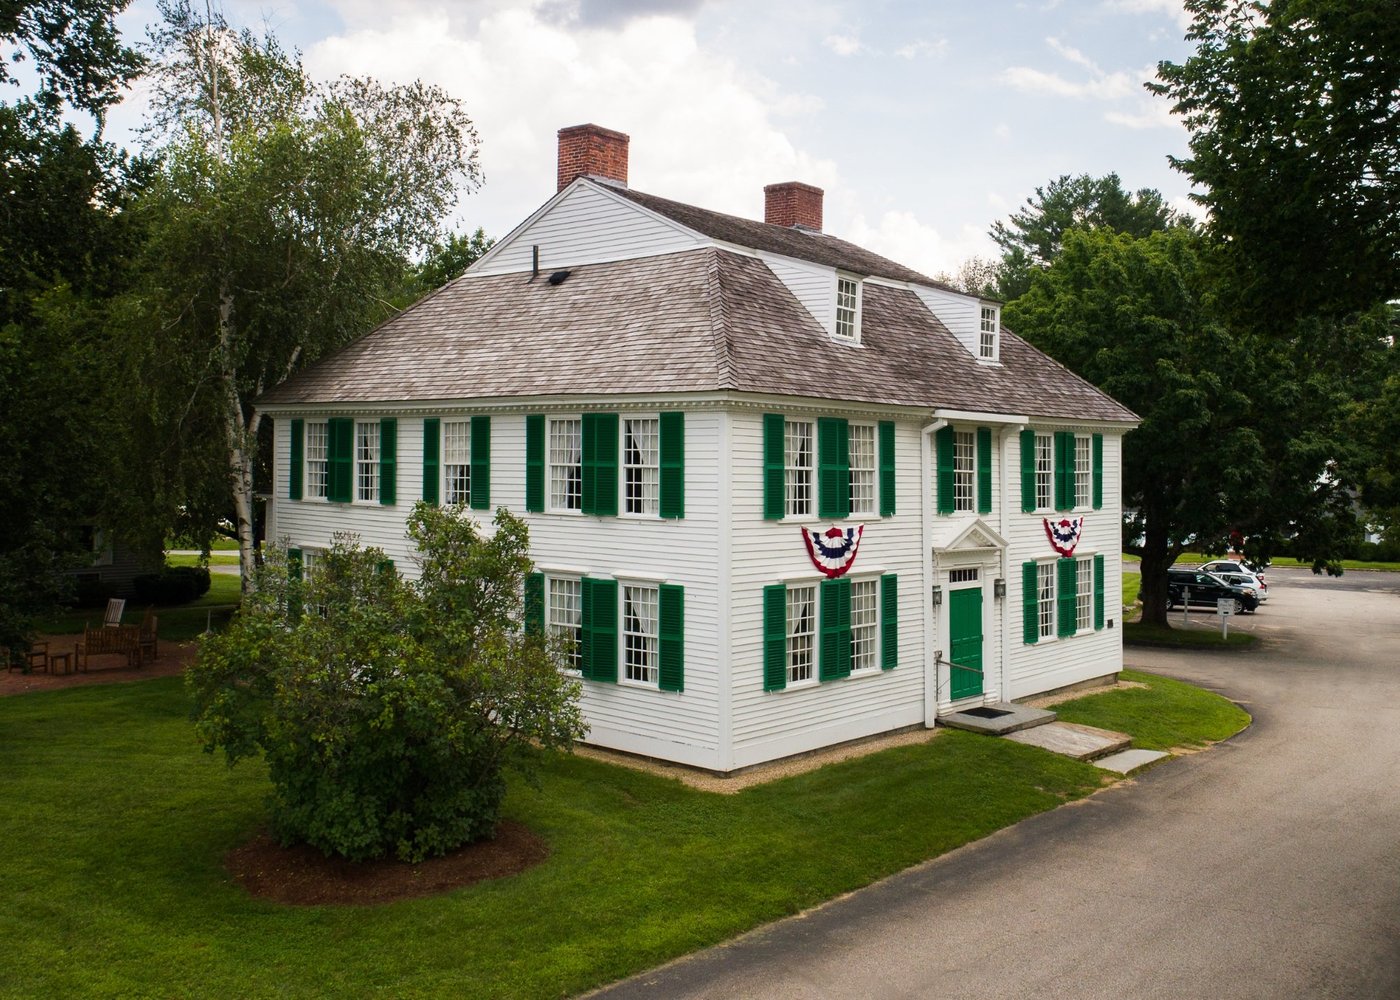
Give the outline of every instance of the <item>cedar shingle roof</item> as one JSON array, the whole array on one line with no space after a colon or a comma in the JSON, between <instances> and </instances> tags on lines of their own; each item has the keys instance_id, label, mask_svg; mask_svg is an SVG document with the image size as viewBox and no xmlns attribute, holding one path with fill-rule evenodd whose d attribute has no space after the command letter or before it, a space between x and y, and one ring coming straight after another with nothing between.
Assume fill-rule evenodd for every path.
<instances>
[{"instance_id":1,"label":"cedar shingle roof","mask_svg":"<svg viewBox=\"0 0 1400 1000\"><path fill-rule=\"evenodd\" d=\"M1131 412L1008 332L1002 331L1001 366L979 364L912 291L868 284L864 291L861 347L835 343L763 261L712 247L663 256L578 266L561 285L523 274L460 278L347 347L309 367L262 397L259 406L428 401L547 395L730 391L1021 414L1031 417L1134 422Z\"/></svg>"}]
</instances>

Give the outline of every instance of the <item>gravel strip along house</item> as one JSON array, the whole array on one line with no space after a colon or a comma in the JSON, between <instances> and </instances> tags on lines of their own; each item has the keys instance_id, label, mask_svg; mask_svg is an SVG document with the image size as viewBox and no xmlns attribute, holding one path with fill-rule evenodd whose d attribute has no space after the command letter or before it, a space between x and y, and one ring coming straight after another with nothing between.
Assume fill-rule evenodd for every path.
<instances>
[{"instance_id":1,"label":"gravel strip along house","mask_svg":"<svg viewBox=\"0 0 1400 1000\"><path fill-rule=\"evenodd\" d=\"M941 714L1104 678L1120 671L1120 452L1136 415L1000 326L999 303L962 293L822 231L822 190L795 182L767 186L765 221L742 220L629 189L626 135L591 124L559 131L558 192L457 280L266 394L257 405L275 421L275 480L267 533L297 549L308 573L335 531L352 531L414 573L404 519L415 500L467 505L485 521L502 505L528 519L537 571L526 583L527 627L557 630L576 640L570 666L581 676L590 743L721 773L891 730L933 725Z\"/></svg>"}]
</instances>

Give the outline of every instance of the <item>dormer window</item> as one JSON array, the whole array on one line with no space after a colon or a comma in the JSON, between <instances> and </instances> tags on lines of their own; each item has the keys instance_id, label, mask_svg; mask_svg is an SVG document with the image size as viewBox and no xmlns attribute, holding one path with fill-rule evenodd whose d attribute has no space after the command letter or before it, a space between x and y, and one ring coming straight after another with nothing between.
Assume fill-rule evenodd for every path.
<instances>
[{"instance_id":1,"label":"dormer window","mask_svg":"<svg viewBox=\"0 0 1400 1000\"><path fill-rule=\"evenodd\" d=\"M838 339L855 342L859 340L859 321L860 287L858 280L854 278L838 275L836 286L836 307L835 334Z\"/></svg>"},{"instance_id":2,"label":"dormer window","mask_svg":"<svg viewBox=\"0 0 1400 1000\"><path fill-rule=\"evenodd\" d=\"M994 362L997 358L997 345L999 330L999 307L983 305L980 310L979 359Z\"/></svg>"}]
</instances>

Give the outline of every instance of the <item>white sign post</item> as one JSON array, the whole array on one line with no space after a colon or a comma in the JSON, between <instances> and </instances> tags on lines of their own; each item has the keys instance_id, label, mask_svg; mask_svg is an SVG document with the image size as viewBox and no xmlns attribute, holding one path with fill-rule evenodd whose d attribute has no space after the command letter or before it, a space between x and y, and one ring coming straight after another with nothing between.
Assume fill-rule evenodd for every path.
<instances>
[{"instance_id":1,"label":"white sign post","mask_svg":"<svg viewBox=\"0 0 1400 1000\"><path fill-rule=\"evenodd\" d=\"M1221 625L1221 632L1222 638L1228 638L1228 624L1234 610L1234 599L1228 598L1217 600L1216 609Z\"/></svg>"},{"instance_id":2,"label":"white sign post","mask_svg":"<svg viewBox=\"0 0 1400 1000\"><path fill-rule=\"evenodd\" d=\"M1183 625L1189 624L1189 610L1191 594L1191 590L1189 586L1184 588L1183 593Z\"/></svg>"}]
</instances>

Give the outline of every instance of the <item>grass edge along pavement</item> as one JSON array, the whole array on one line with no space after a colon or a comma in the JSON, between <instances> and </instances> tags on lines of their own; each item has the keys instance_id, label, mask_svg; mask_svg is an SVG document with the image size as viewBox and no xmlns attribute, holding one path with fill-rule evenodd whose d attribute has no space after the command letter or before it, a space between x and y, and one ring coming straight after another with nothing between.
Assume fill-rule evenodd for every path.
<instances>
[{"instance_id":1,"label":"grass edge along pavement","mask_svg":"<svg viewBox=\"0 0 1400 1000\"><path fill-rule=\"evenodd\" d=\"M438 896L374 907L284 907L250 898L229 880L221 859L263 824L266 779L260 763L231 769L196 746L181 682L167 679L0 698L0 746L8 778L0 787L0 836L19 848L0 854L0 933L8 943L0 995L358 996L375 990L401 996L545 997L576 993L625 977L848 892L1118 780L1089 765L1008 741L949 730L926 742L898 747L722 796L636 770L572 756L545 764L539 791L513 781L505 811L549 842L551 857L525 873ZM1093 694L1066 703L1065 713L1132 734L1146 702L1157 727L1139 738L1146 746L1199 744L1225 735L1217 722L1202 730L1200 705L1229 702L1185 684L1133 673L1151 688Z\"/></svg>"}]
</instances>

